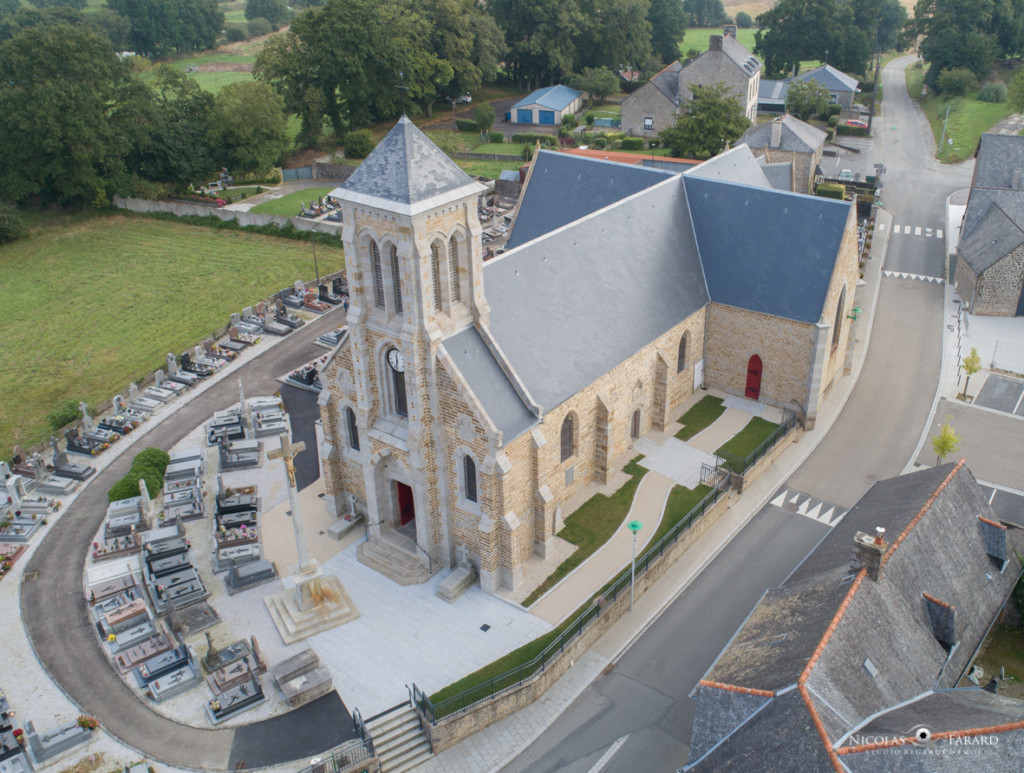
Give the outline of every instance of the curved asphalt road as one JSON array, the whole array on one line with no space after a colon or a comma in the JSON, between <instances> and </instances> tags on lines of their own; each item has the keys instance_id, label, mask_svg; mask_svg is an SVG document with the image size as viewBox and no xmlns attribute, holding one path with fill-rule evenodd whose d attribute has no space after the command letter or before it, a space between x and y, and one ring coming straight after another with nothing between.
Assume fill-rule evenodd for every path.
<instances>
[{"instance_id":1,"label":"curved asphalt road","mask_svg":"<svg viewBox=\"0 0 1024 773\"><path fill-rule=\"evenodd\" d=\"M97 717L104 728L127 745L156 760L184 768L222 770L267 766L309 757L351 737L351 720L340 699L334 692L295 711L243 727L230 729L204 729L186 726L155 713L115 674L103 652L87 614L82 578L90 541L106 515L106 490L128 471L133 453L127 453L94 477L71 508L53 525L26 566L21 595L21 616L37 656L51 677L83 712ZM312 342L331 325L319 323L308 324L183 407L141 439L137 449L155 445L167 450L215 411L231 406L238 398L237 378L241 378L249 395L272 394L282 386L275 378L324 352ZM336 326L343 320L341 307L326 314Z\"/></svg>"}]
</instances>

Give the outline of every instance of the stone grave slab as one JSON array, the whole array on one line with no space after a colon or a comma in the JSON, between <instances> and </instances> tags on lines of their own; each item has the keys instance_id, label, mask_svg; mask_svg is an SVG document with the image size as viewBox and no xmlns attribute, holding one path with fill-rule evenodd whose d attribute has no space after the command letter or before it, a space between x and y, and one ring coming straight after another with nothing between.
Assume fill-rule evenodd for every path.
<instances>
[{"instance_id":1,"label":"stone grave slab","mask_svg":"<svg viewBox=\"0 0 1024 773\"><path fill-rule=\"evenodd\" d=\"M65 496L73 492L80 482L76 479L55 475L51 475L37 482L36 491L47 494Z\"/></svg>"},{"instance_id":2,"label":"stone grave slab","mask_svg":"<svg viewBox=\"0 0 1024 773\"><path fill-rule=\"evenodd\" d=\"M254 677L247 659L242 659L214 671L205 680L215 696L243 683L251 681Z\"/></svg>"},{"instance_id":3,"label":"stone grave slab","mask_svg":"<svg viewBox=\"0 0 1024 773\"><path fill-rule=\"evenodd\" d=\"M170 636L165 632L161 632L123 649L113 659L121 673L126 673L153 657L173 649L175 645Z\"/></svg>"},{"instance_id":4,"label":"stone grave slab","mask_svg":"<svg viewBox=\"0 0 1024 773\"><path fill-rule=\"evenodd\" d=\"M160 580L164 580L166 575L172 575L180 570L192 568L191 562L188 557L187 553L178 553L156 558L151 558L148 562L151 575ZM167 577L167 584L172 584L176 580L172 577Z\"/></svg>"},{"instance_id":5,"label":"stone grave slab","mask_svg":"<svg viewBox=\"0 0 1024 773\"><path fill-rule=\"evenodd\" d=\"M218 574L229 571L234 566L256 561L261 558L260 546L256 544L245 544L243 545L234 545L215 551L213 570Z\"/></svg>"},{"instance_id":6,"label":"stone grave slab","mask_svg":"<svg viewBox=\"0 0 1024 773\"><path fill-rule=\"evenodd\" d=\"M92 556L95 561L102 561L129 555L140 552L143 544L141 535L134 533L128 535L106 539L101 543L93 542Z\"/></svg>"},{"instance_id":7,"label":"stone grave slab","mask_svg":"<svg viewBox=\"0 0 1024 773\"><path fill-rule=\"evenodd\" d=\"M218 526L223 530L228 530L242 527L251 528L256 526L258 518L256 511L246 511L242 512L234 512L221 515L217 518Z\"/></svg>"},{"instance_id":8,"label":"stone grave slab","mask_svg":"<svg viewBox=\"0 0 1024 773\"><path fill-rule=\"evenodd\" d=\"M41 735L36 732L32 721L27 721L24 726L28 747L37 764L42 764L56 756L92 739L92 731L78 726L77 722L73 722L62 725L53 730Z\"/></svg>"},{"instance_id":9,"label":"stone grave slab","mask_svg":"<svg viewBox=\"0 0 1024 773\"><path fill-rule=\"evenodd\" d=\"M209 647L206 655L202 660L203 665L210 673L248 658L254 652L249 643L242 640L236 641L223 648L218 649L213 645L211 636L208 632L206 636ZM259 661L254 655L254 660Z\"/></svg>"},{"instance_id":10,"label":"stone grave slab","mask_svg":"<svg viewBox=\"0 0 1024 773\"><path fill-rule=\"evenodd\" d=\"M169 618L173 630L177 631L181 636L185 637L213 626L220 622L220 618L216 611L207 602L203 601L181 609L176 609L170 613Z\"/></svg>"},{"instance_id":11,"label":"stone grave slab","mask_svg":"<svg viewBox=\"0 0 1024 773\"><path fill-rule=\"evenodd\" d=\"M174 398L175 394L173 391L154 386L151 386L142 393L142 397L151 399L163 403L167 402Z\"/></svg>"},{"instance_id":12,"label":"stone grave slab","mask_svg":"<svg viewBox=\"0 0 1024 773\"><path fill-rule=\"evenodd\" d=\"M201 479L197 477L195 478L183 478L172 481L165 481L163 490L165 495L181 491L188 491L194 489L201 491Z\"/></svg>"},{"instance_id":13,"label":"stone grave slab","mask_svg":"<svg viewBox=\"0 0 1024 773\"><path fill-rule=\"evenodd\" d=\"M144 687L164 675L175 671L190 663L190 654L186 645L180 645L172 649L162 652L147 659L132 671L139 687Z\"/></svg>"},{"instance_id":14,"label":"stone grave slab","mask_svg":"<svg viewBox=\"0 0 1024 773\"><path fill-rule=\"evenodd\" d=\"M192 688L201 681L198 671L193 663L186 663L177 669L161 676L149 683L148 690L153 700L158 703L180 694Z\"/></svg>"},{"instance_id":15,"label":"stone grave slab","mask_svg":"<svg viewBox=\"0 0 1024 773\"><path fill-rule=\"evenodd\" d=\"M158 629L151 619L114 634L114 639L107 638L107 645L110 652L115 655L140 644L157 634Z\"/></svg>"},{"instance_id":16,"label":"stone grave slab","mask_svg":"<svg viewBox=\"0 0 1024 773\"><path fill-rule=\"evenodd\" d=\"M320 664L319 656L313 648L308 648L270 667L270 672L279 686L317 668Z\"/></svg>"},{"instance_id":17,"label":"stone grave slab","mask_svg":"<svg viewBox=\"0 0 1024 773\"><path fill-rule=\"evenodd\" d=\"M147 541L146 546L146 550L147 556L159 557L183 553L189 550L189 543L182 537L178 536L170 537Z\"/></svg>"},{"instance_id":18,"label":"stone grave slab","mask_svg":"<svg viewBox=\"0 0 1024 773\"><path fill-rule=\"evenodd\" d=\"M234 594L276 579L277 575L276 569L273 563L265 559L259 559L240 564L236 563L231 568L225 581L229 596Z\"/></svg>"},{"instance_id":19,"label":"stone grave slab","mask_svg":"<svg viewBox=\"0 0 1024 773\"><path fill-rule=\"evenodd\" d=\"M138 412L150 414L157 410L163 403L160 401L145 396L141 396L130 403L131 409Z\"/></svg>"},{"instance_id":20,"label":"stone grave slab","mask_svg":"<svg viewBox=\"0 0 1024 773\"><path fill-rule=\"evenodd\" d=\"M250 681L232 688L207 702L206 707L207 712L212 722L217 724L231 717L260 704L266 700L263 690L258 680L254 678Z\"/></svg>"},{"instance_id":21,"label":"stone grave slab","mask_svg":"<svg viewBox=\"0 0 1024 773\"><path fill-rule=\"evenodd\" d=\"M203 474L203 466L202 462L194 460L185 461L169 464L165 472L164 479L173 481L188 478L194 479L201 478Z\"/></svg>"},{"instance_id":22,"label":"stone grave slab","mask_svg":"<svg viewBox=\"0 0 1024 773\"><path fill-rule=\"evenodd\" d=\"M53 463L54 472L58 477L69 478L79 481L84 481L96 473L95 469L89 465L76 463L69 460L66 453L62 451L57 451L54 455L52 465Z\"/></svg>"},{"instance_id":23,"label":"stone grave slab","mask_svg":"<svg viewBox=\"0 0 1024 773\"><path fill-rule=\"evenodd\" d=\"M8 543L23 544L29 542L32 536L43 524L43 519L37 516L14 513L7 516L9 523L5 526L0 526L0 543Z\"/></svg>"},{"instance_id":24,"label":"stone grave slab","mask_svg":"<svg viewBox=\"0 0 1024 773\"><path fill-rule=\"evenodd\" d=\"M117 413L111 416L105 417L99 420L98 427L115 432L121 435L125 435L138 427L139 423L130 417L122 413Z\"/></svg>"},{"instance_id":25,"label":"stone grave slab","mask_svg":"<svg viewBox=\"0 0 1024 773\"><path fill-rule=\"evenodd\" d=\"M205 452L200 448L194 448L192 449L185 449L174 451L169 454L170 458L169 464L173 464L185 462L195 461L201 464L205 463Z\"/></svg>"},{"instance_id":26,"label":"stone grave slab","mask_svg":"<svg viewBox=\"0 0 1024 773\"><path fill-rule=\"evenodd\" d=\"M149 613L144 601L140 599L135 599L103 615L106 630L116 632L127 629L149 618Z\"/></svg>"},{"instance_id":27,"label":"stone grave slab","mask_svg":"<svg viewBox=\"0 0 1024 773\"><path fill-rule=\"evenodd\" d=\"M280 686L289 705L293 708L303 705L325 695L333 690L333 681L330 671L325 667L319 666L312 670L285 682Z\"/></svg>"},{"instance_id":28,"label":"stone grave slab","mask_svg":"<svg viewBox=\"0 0 1024 773\"><path fill-rule=\"evenodd\" d=\"M136 584L134 577L130 574L121 576L94 586L90 588L89 596L91 602L96 603L103 601L135 588Z\"/></svg>"}]
</instances>

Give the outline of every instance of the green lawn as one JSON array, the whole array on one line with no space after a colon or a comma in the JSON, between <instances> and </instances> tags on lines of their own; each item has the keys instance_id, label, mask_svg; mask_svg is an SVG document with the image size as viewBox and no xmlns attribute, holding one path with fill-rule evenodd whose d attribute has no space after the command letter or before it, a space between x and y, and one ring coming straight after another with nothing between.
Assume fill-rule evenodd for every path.
<instances>
[{"instance_id":1,"label":"green lawn","mask_svg":"<svg viewBox=\"0 0 1024 773\"><path fill-rule=\"evenodd\" d=\"M1000 667L1005 667L1006 676L1020 683L1024 682L1024 630L1006 625L997 625L989 635L984 644L983 652L976 660L983 668L985 672L985 678L983 682L987 682L992 675L1000 673Z\"/></svg>"},{"instance_id":2,"label":"green lawn","mask_svg":"<svg viewBox=\"0 0 1024 773\"><path fill-rule=\"evenodd\" d=\"M687 29L686 34L680 45L680 51L683 56L691 49L697 49L702 53L708 50L710 35L722 35L722 28L718 28L693 28ZM737 41L753 53L754 45L754 37L756 30L752 28L737 30Z\"/></svg>"},{"instance_id":3,"label":"green lawn","mask_svg":"<svg viewBox=\"0 0 1024 773\"><path fill-rule=\"evenodd\" d=\"M605 104L601 105L596 105L589 109L584 111L584 115L593 113L596 118L620 118L621 114L621 104Z\"/></svg>"},{"instance_id":4,"label":"green lawn","mask_svg":"<svg viewBox=\"0 0 1024 773\"><path fill-rule=\"evenodd\" d=\"M922 105L930 123L937 146L941 142L938 152L938 160L945 163L954 163L972 157L982 134L987 131L998 121L1012 114L1013 110L1009 102L989 103L978 101L975 97L977 92L971 92L964 96L946 98L931 92L925 97L921 96L925 70L911 66L906 69L906 80L908 92L913 99ZM945 138L943 136L943 126L946 122Z\"/></svg>"},{"instance_id":5,"label":"green lawn","mask_svg":"<svg viewBox=\"0 0 1024 773\"><path fill-rule=\"evenodd\" d=\"M508 170L517 170L526 161L510 161L506 162L484 161L471 161L455 159L455 163L468 174L475 175L491 179L499 179L501 171Z\"/></svg>"},{"instance_id":6,"label":"green lawn","mask_svg":"<svg viewBox=\"0 0 1024 773\"><path fill-rule=\"evenodd\" d=\"M255 207L250 211L260 214L270 214L274 215L295 216L299 213L303 202L315 201L320 197L328 194L338 186L328 186L326 187L313 187L299 190L276 199L263 202Z\"/></svg>"},{"instance_id":7,"label":"green lawn","mask_svg":"<svg viewBox=\"0 0 1024 773\"><path fill-rule=\"evenodd\" d=\"M729 454L739 459L734 462L731 458L726 462L726 466L738 473L742 473L743 469L737 469L740 460L744 460L758 448L780 425L755 416L747 424L744 428L731 439L717 449L718 454Z\"/></svg>"},{"instance_id":8,"label":"green lawn","mask_svg":"<svg viewBox=\"0 0 1024 773\"><path fill-rule=\"evenodd\" d=\"M127 383L163 366L166 353L182 351L228 321L229 314L313 273L312 256L308 242L184 225L125 215L71 217L47 214L31 217L36 224L29 238L0 247L0 304L4 309L0 329L3 342L0 352L0 457L7 458L15 442L29 448L52 434L44 418L55 406L69 400L95 405L127 389ZM345 265L341 248L318 247L317 254L321 273L339 270Z\"/></svg>"},{"instance_id":9,"label":"green lawn","mask_svg":"<svg viewBox=\"0 0 1024 773\"><path fill-rule=\"evenodd\" d=\"M637 486L647 470L638 463L643 456L637 456L623 470L632 477L622 487L609 497L602 494L596 494L566 519L564 529L557 535L576 545L577 549L537 588L523 602L524 607L530 606L561 579L607 542L619 527L629 511Z\"/></svg>"},{"instance_id":10,"label":"green lawn","mask_svg":"<svg viewBox=\"0 0 1024 773\"><path fill-rule=\"evenodd\" d=\"M662 519L655 534L648 542L648 549L652 548L661 539L674 527L706 496L712 491L711 487L702 484L693 489L691 489L677 485L670 492Z\"/></svg>"},{"instance_id":11,"label":"green lawn","mask_svg":"<svg viewBox=\"0 0 1024 773\"><path fill-rule=\"evenodd\" d=\"M525 146L523 144L505 143L485 143L472 148L471 152L475 153L488 154L515 155L521 155Z\"/></svg>"},{"instance_id":12,"label":"green lawn","mask_svg":"<svg viewBox=\"0 0 1024 773\"><path fill-rule=\"evenodd\" d=\"M710 395L706 395L686 412L678 421L684 427L676 433L675 437L685 442L709 426L723 414L726 409L723 404L723 399Z\"/></svg>"}]
</instances>

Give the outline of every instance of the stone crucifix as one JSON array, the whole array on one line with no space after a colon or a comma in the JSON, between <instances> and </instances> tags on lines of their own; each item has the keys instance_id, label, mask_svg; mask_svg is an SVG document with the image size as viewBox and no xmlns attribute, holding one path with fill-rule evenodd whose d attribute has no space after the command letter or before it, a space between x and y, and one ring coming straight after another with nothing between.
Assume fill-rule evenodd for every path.
<instances>
[{"instance_id":1,"label":"stone crucifix","mask_svg":"<svg viewBox=\"0 0 1024 773\"><path fill-rule=\"evenodd\" d=\"M295 455L306 450L304 442L290 443L287 435L279 434L280 448L267 452L268 459L280 459L284 462L289 481L288 494L298 558L298 574L311 574L316 572L316 564L309 559L306 545L305 536L302 526L300 504L296 487L294 460Z\"/></svg>"}]
</instances>

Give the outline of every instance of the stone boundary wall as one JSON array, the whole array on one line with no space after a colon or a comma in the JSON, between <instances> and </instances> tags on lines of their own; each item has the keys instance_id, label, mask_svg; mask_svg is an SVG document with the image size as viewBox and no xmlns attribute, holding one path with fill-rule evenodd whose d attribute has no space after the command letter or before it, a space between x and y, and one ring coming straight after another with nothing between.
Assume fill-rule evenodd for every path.
<instances>
[{"instance_id":1,"label":"stone boundary wall","mask_svg":"<svg viewBox=\"0 0 1024 773\"><path fill-rule=\"evenodd\" d=\"M341 183L346 181L354 172L357 168L356 166L335 164L323 162L314 161L311 165L312 180L321 180Z\"/></svg>"},{"instance_id":2,"label":"stone boundary wall","mask_svg":"<svg viewBox=\"0 0 1024 773\"><path fill-rule=\"evenodd\" d=\"M311 220L299 217L290 217L232 210L195 203L176 201L155 201L143 199L114 196L113 203L116 207L138 213L154 213L165 212L180 216L212 216L224 221L235 220L242 226L260 226L272 223L283 228L288 222L297 230L306 232L313 231L334 235L340 238L342 225L338 223Z\"/></svg>"},{"instance_id":3,"label":"stone boundary wall","mask_svg":"<svg viewBox=\"0 0 1024 773\"><path fill-rule=\"evenodd\" d=\"M617 599L603 607L601 614L541 672L527 682L502 693L464 713L451 715L431 724L419 706L415 706L435 753L451 747L467 737L512 714L541 697L572 665L586 651L630 609L630 594L620 593ZM730 488L713 505L657 559L651 563L647 571L636 578L635 594L639 599L732 504L739 494Z\"/></svg>"},{"instance_id":4,"label":"stone boundary wall","mask_svg":"<svg viewBox=\"0 0 1024 773\"><path fill-rule=\"evenodd\" d=\"M799 440L806 430L797 425L779 439L772 448L741 475L731 473L731 486L740 494L754 481L791 445Z\"/></svg>"}]
</instances>

